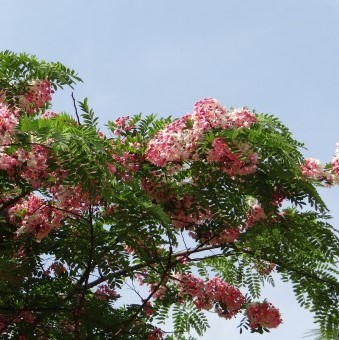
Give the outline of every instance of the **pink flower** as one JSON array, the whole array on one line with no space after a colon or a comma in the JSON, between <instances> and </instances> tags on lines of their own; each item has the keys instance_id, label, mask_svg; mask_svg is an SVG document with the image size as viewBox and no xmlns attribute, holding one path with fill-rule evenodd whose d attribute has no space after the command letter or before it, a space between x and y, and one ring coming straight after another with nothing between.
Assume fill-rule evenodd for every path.
<instances>
[{"instance_id":1,"label":"pink flower","mask_svg":"<svg viewBox=\"0 0 339 340\"><path fill-rule=\"evenodd\" d=\"M245 223L246 228L251 228L254 223L255 222L266 219L266 215L260 203L254 203L251 210L247 215L247 219Z\"/></svg>"},{"instance_id":2,"label":"pink flower","mask_svg":"<svg viewBox=\"0 0 339 340\"><path fill-rule=\"evenodd\" d=\"M115 130L112 132L117 135L121 135L123 132L127 132L131 130L134 126L134 125L127 121L131 120L130 119L130 116L120 117L116 119L113 123L115 127Z\"/></svg>"},{"instance_id":3,"label":"pink flower","mask_svg":"<svg viewBox=\"0 0 339 340\"><path fill-rule=\"evenodd\" d=\"M307 177L313 179L322 179L320 178L324 177L323 166L321 165L319 160L311 158L307 158L304 163L301 167L302 174Z\"/></svg>"},{"instance_id":4,"label":"pink flower","mask_svg":"<svg viewBox=\"0 0 339 340\"><path fill-rule=\"evenodd\" d=\"M52 84L46 80L36 80L31 83L28 87L26 93L20 96L19 103L20 107L24 110L29 114L33 114L43 107L46 103L52 99L52 95L54 92L52 88Z\"/></svg>"},{"instance_id":5,"label":"pink flower","mask_svg":"<svg viewBox=\"0 0 339 340\"><path fill-rule=\"evenodd\" d=\"M332 170L335 174L336 175L338 176L339 174L339 143L337 143L336 146L336 154L331 163L332 169Z\"/></svg>"},{"instance_id":6,"label":"pink flower","mask_svg":"<svg viewBox=\"0 0 339 340\"><path fill-rule=\"evenodd\" d=\"M155 311L150 301L147 301L144 305L143 310L146 316L150 316L154 314L155 312Z\"/></svg>"},{"instance_id":7,"label":"pink flower","mask_svg":"<svg viewBox=\"0 0 339 340\"><path fill-rule=\"evenodd\" d=\"M282 321L281 316L279 310L274 307L271 303L265 302L261 303L255 302L248 305L246 310L246 314L250 322L250 327L253 329L260 327L269 328L275 328L280 325Z\"/></svg>"},{"instance_id":8,"label":"pink flower","mask_svg":"<svg viewBox=\"0 0 339 340\"><path fill-rule=\"evenodd\" d=\"M96 291L95 294L99 300L105 301L110 300L116 300L119 296L116 292L116 291L110 288L107 284L99 285Z\"/></svg>"},{"instance_id":9,"label":"pink flower","mask_svg":"<svg viewBox=\"0 0 339 340\"><path fill-rule=\"evenodd\" d=\"M238 228L226 228L228 229L224 229L220 234L218 238L219 243L229 243L233 242L239 237L240 233L240 229Z\"/></svg>"},{"instance_id":10,"label":"pink flower","mask_svg":"<svg viewBox=\"0 0 339 340\"><path fill-rule=\"evenodd\" d=\"M46 119L55 118L59 115L55 112L51 111L48 111L44 113L41 116L41 118Z\"/></svg>"},{"instance_id":11,"label":"pink flower","mask_svg":"<svg viewBox=\"0 0 339 340\"><path fill-rule=\"evenodd\" d=\"M13 157L8 155L5 153L0 152L0 170L4 170L8 172L12 172L10 171L14 169L13 168L19 165L19 163L16 158Z\"/></svg>"},{"instance_id":12,"label":"pink flower","mask_svg":"<svg viewBox=\"0 0 339 340\"><path fill-rule=\"evenodd\" d=\"M61 221L65 215L63 212L55 209L44 200L32 194L26 198L21 200L7 211L8 212L11 223L18 225L17 235L20 235L25 232L29 232L33 234L36 240L40 241L50 233L52 229L59 227Z\"/></svg>"},{"instance_id":13,"label":"pink flower","mask_svg":"<svg viewBox=\"0 0 339 340\"><path fill-rule=\"evenodd\" d=\"M12 134L14 133L14 129L15 127L18 123L18 112L9 110L8 106L5 104L0 102L0 145L10 144L12 141Z\"/></svg>"},{"instance_id":14,"label":"pink flower","mask_svg":"<svg viewBox=\"0 0 339 340\"><path fill-rule=\"evenodd\" d=\"M108 164L107 167L109 171L113 176L116 172L117 171L115 166L111 164Z\"/></svg>"},{"instance_id":15,"label":"pink flower","mask_svg":"<svg viewBox=\"0 0 339 340\"><path fill-rule=\"evenodd\" d=\"M209 310L214 305L219 316L227 318L231 318L240 311L239 310L245 301L245 298L237 288L216 277L210 280L206 284L200 279L195 277L191 274L177 274L176 276L178 280L177 285L179 289L179 298L181 297L190 296L197 308Z\"/></svg>"},{"instance_id":16,"label":"pink flower","mask_svg":"<svg viewBox=\"0 0 339 340\"><path fill-rule=\"evenodd\" d=\"M178 297L181 298L189 296L189 297L193 298L193 302L197 308L202 309L211 309L212 305L207 296L205 290L205 285L204 281L196 277L191 274L177 274L176 277L178 279L177 284L179 291Z\"/></svg>"},{"instance_id":17,"label":"pink flower","mask_svg":"<svg viewBox=\"0 0 339 340\"><path fill-rule=\"evenodd\" d=\"M241 109L229 112L223 107L214 98L206 98L194 104L194 110L192 114L188 114L166 126L163 130L159 131L149 143L146 153L146 159L156 165L161 167L166 166L168 162L181 162L187 160L199 160L198 152L198 142L203 139L203 133L207 132L214 129L249 128L251 124L255 123L256 117L246 109ZM220 158L217 154L217 149L214 154L209 156L211 162L216 158ZM227 154L235 157L231 152ZM250 170L246 169L246 173Z\"/></svg>"},{"instance_id":18,"label":"pink flower","mask_svg":"<svg viewBox=\"0 0 339 340\"><path fill-rule=\"evenodd\" d=\"M48 174L47 173L47 163L48 153L47 148L41 145L33 145L31 151L27 152L22 152L22 150L17 150L17 156L21 162L25 162L26 166L21 173L21 177L30 183L35 189L41 184L42 180L46 178Z\"/></svg>"},{"instance_id":19,"label":"pink flower","mask_svg":"<svg viewBox=\"0 0 339 340\"><path fill-rule=\"evenodd\" d=\"M148 335L148 340L158 340L163 339L163 331L159 328L155 327L155 329L151 331Z\"/></svg>"},{"instance_id":20,"label":"pink flower","mask_svg":"<svg viewBox=\"0 0 339 340\"><path fill-rule=\"evenodd\" d=\"M216 277L208 281L206 285L206 295L211 299L218 303L217 308L218 315L222 317L229 318L233 317L239 310L244 303L245 299L241 292L235 287L229 284L217 277ZM222 307L225 306L226 310Z\"/></svg>"}]
</instances>

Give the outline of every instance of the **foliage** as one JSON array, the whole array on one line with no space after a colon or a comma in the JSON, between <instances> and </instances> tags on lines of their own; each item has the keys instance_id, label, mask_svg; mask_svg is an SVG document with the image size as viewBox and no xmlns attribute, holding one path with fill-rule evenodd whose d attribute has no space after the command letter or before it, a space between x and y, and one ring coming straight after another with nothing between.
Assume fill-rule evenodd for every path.
<instances>
[{"instance_id":1,"label":"foliage","mask_svg":"<svg viewBox=\"0 0 339 340\"><path fill-rule=\"evenodd\" d=\"M0 54L0 271L0 331L2 338L81 339L193 339L195 334L202 336L208 326L204 310L213 310L221 317L229 319L240 313L244 314L241 329L262 333L278 326L282 320L277 308L261 298L261 288L264 283L274 284L271 272L277 272L284 280L292 283L296 298L300 305L312 311L323 335L329 338L338 331L339 313L337 308L339 287L337 264L339 252L337 232L330 224L327 208L316 190L317 186L339 184L339 156L324 166L314 159L304 159L299 149L304 146L293 138L288 129L275 117L250 111L246 108L226 110L215 99L207 98L195 104L193 112L179 119L135 116L119 118L106 124L112 136L105 136L99 129L98 119L86 99L80 103L74 119L71 114L50 112L53 91L66 85L71 87L80 79L75 72L58 63L48 63L26 54L16 54L7 51ZM173 330L164 331L159 328L170 316L173 321Z\"/></svg>"}]
</instances>

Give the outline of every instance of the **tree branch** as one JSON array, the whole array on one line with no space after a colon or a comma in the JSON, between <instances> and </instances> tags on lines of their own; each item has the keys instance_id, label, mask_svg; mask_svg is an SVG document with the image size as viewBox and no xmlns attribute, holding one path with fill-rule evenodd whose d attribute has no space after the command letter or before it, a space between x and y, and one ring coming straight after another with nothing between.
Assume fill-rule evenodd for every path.
<instances>
[{"instance_id":1,"label":"tree branch","mask_svg":"<svg viewBox=\"0 0 339 340\"><path fill-rule=\"evenodd\" d=\"M78 124L81 125L80 118L78 114L76 103L73 92L71 94L73 100L73 104L74 106L75 112L77 119Z\"/></svg>"}]
</instances>

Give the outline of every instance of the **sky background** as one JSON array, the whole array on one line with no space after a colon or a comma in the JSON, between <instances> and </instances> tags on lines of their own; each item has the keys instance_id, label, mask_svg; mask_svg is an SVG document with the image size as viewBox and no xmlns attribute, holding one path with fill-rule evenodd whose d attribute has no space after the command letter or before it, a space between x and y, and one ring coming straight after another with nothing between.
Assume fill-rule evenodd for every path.
<instances>
[{"instance_id":1,"label":"sky background","mask_svg":"<svg viewBox=\"0 0 339 340\"><path fill-rule=\"evenodd\" d=\"M78 72L85 82L76 87L75 96L78 101L88 96L90 105L94 108L102 123L127 114L131 115L141 112L146 114L153 113L178 117L191 111L195 102L205 97L215 97L226 107L248 106L260 112L274 114L290 128L296 138L306 143L305 156L328 161L332 158L338 140L339 114L339 0L168 0L99 0L95 1L81 0L0 0L1 20L0 48L19 52L27 52L49 61L59 61ZM284 324L267 335L238 334L237 321L226 321L209 313L211 328L202 339L211 340L241 340L254 339L295 340L302 339L308 329L314 328L311 314L298 307L289 286L278 282L275 289L265 291L265 295L283 314ZM321 191L334 217L333 224L338 225L338 187ZM56 94L55 110L74 112L69 91Z\"/></svg>"}]
</instances>

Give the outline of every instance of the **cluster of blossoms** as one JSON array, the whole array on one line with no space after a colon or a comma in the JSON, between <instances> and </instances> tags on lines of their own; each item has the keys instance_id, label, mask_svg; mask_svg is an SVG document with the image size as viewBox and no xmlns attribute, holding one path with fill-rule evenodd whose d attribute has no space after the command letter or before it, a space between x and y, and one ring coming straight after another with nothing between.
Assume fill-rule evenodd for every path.
<instances>
[{"instance_id":1,"label":"cluster of blossoms","mask_svg":"<svg viewBox=\"0 0 339 340\"><path fill-rule=\"evenodd\" d=\"M148 196L155 200L157 202L161 202L173 199L169 189L166 187L166 183L164 178L162 182L160 178L157 182L155 179L147 178L142 178L141 181L141 185L142 189L146 192Z\"/></svg>"},{"instance_id":2,"label":"cluster of blossoms","mask_svg":"<svg viewBox=\"0 0 339 340\"><path fill-rule=\"evenodd\" d=\"M161 329L156 327L155 329L148 334L148 340L156 340L163 339L163 335L164 333Z\"/></svg>"},{"instance_id":3,"label":"cluster of blossoms","mask_svg":"<svg viewBox=\"0 0 339 340\"><path fill-rule=\"evenodd\" d=\"M44 200L32 194L26 198L22 199L8 210L10 221L12 224L20 226L16 233L19 235L25 232L29 232L33 234L38 241L44 238L50 233L52 229L59 227L61 221L64 216L64 212L55 209Z\"/></svg>"},{"instance_id":4,"label":"cluster of blossoms","mask_svg":"<svg viewBox=\"0 0 339 340\"><path fill-rule=\"evenodd\" d=\"M86 211L90 205L89 194L83 191L80 185L73 187L68 186L70 185L56 184L49 188L49 191L52 195L54 200L55 206L65 212L76 214L80 214L82 212Z\"/></svg>"},{"instance_id":5,"label":"cluster of blossoms","mask_svg":"<svg viewBox=\"0 0 339 340\"><path fill-rule=\"evenodd\" d=\"M14 173L18 172L20 176L35 188L39 187L42 181L47 175L47 158L48 154L47 150L44 146L32 143L32 147L30 151L19 148L13 152L7 153L8 147L14 142L13 137L14 130L19 122L19 108L15 107L9 107L5 100L4 93L0 98L0 170L6 171L9 177L13 177ZM20 107L28 112L26 113L32 113L33 108L40 108L44 106L47 101L51 100L51 94L52 92L50 83L46 81L36 81L29 89L27 93L21 96L19 101Z\"/></svg>"},{"instance_id":6,"label":"cluster of blossoms","mask_svg":"<svg viewBox=\"0 0 339 340\"><path fill-rule=\"evenodd\" d=\"M11 223L18 226L17 235L28 232L33 234L35 238L39 241L46 237L53 229L57 229L64 218L78 214L88 209L90 202L87 194L82 192L80 186L72 187L61 185L55 185L49 188L49 192L53 195L53 200L47 201L33 194L21 199L14 205L8 209L8 212Z\"/></svg>"},{"instance_id":7,"label":"cluster of blossoms","mask_svg":"<svg viewBox=\"0 0 339 340\"><path fill-rule=\"evenodd\" d=\"M14 173L19 173L22 178L32 185L33 188L38 188L42 182L47 176L47 163L48 153L47 148L41 145L33 145L30 151L27 151L22 148L18 148L15 152L10 155L6 153L6 147L0 147L0 170L6 171L9 177L13 177Z\"/></svg>"},{"instance_id":8,"label":"cluster of blossoms","mask_svg":"<svg viewBox=\"0 0 339 340\"><path fill-rule=\"evenodd\" d=\"M13 320L8 320L5 316L0 314L0 334L13 322L17 323L24 322L29 324L33 324L35 322L36 318L36 317L31 311L27 310L22 310L21 312L17 314ZM26 337L22 338L21 336L18 338L22 339L26 339Z\"/></svg>"},{"instance_id":9,"label":"cluster of blossoms","mask_svg":"<svg viewBox=\"0 0 339 340\"><path fill-rule=\"evenodd\" d=\"M320 162L319 160L311 158L309 158L305 160L304 164L302 164L301 169L303 175L309 178L319 180L323 179L325 175L324 171L324 167Z\"/></svg>"},{"instance_id":10,"label":"cluster of blossoms","mask_svg":"<svg viewBox=\"0 0 339 340\"><path fill-rule=\"evenodd\" d=\"M209 299L216 302L216 311L220 317L230 318L239 312L239 310L245 301L244 297L238 289L217 277L215 277L207 282L205 288L206 294Z\"/></svg>"},{"instance_id":11,"label":"cluster of blossoms","mask_svg":"<svg viewBox=\"0 0 339 340\"><path fill-rule=\"evenodd\" d=\"M171 162L181 162L187 160L198 160L198 142L202 140L205 133L214 129L248 128L257 121L255 115L245 108L236 110L229 112L223 107L214 98L207 98L195 103L193 114L188 114L166 126L166 128L160 131L149 143L146 155L146 159L158 166L162 167ZM244 174L253 172L255 169L256 155L247 150L245 154L250 156L246 162L240 160L240 157L234 154L229 148L229 146L220 139L217 139L212 146L212 150L208 153L208 160L212 162L216 161L224 163L223 170L231 171L231 175L236 174ZM238 149L247 148L247 146L238 145ZM238 170L231 170L232 167ZM221 152L220 157L217 152ZM234 167L230 165L234 163Z\"/></svg>"},{"instance_id":12,"label":"cluster of blossoms","mask_svg":"<svg viewBox=\"0 0 339 340\"><path fill-rule=\"evenodd\" d=\"M9 144L13 141L11 136L13 132L15 127L18 123L18 115L19 115L18 111L16 111L10 110L6 104L0 100L0 144L3 145Z\"/></svg>"},{"instance_id":13,"label":"cluster of blossoms","mask_svg":"<svg viewBox=\"0 0 339 340\"><path fill-rule=\"evenodd\" d=\"M275 308L272 304L265 301L266 302L260 303L256 302L248 305L246 310L246 314L250 322L250 326L253 330L259 327L270 328L275 328L280 325L282 321L281 316L279 310Z\"/></svg>"},{"instance_id":14,"label":"cluster of blossoms","mask_svg":"<svg viewBox=\"0 0 339 340\"><path fill-rule=\"evenodd\" d=\"M143 311L146 316L150 316L154 314L155 312L155 311L150 301L145 301L147 302L143 302Z\"/></svg>"},{"instance_id":15,"label":"cluster of blossoms","mask_svg":"<svg viewBox=\"0 0 339 340\"><path fill-rule=\"evenodd\" d=\"M336 146L337 147L336 150L336 154L331 163L332 168L332 172L333 171L335 175L339 177L339 143L337 143Z\"/></svg>"},{"instance_id":16,"label":"cluster of blossoms","mask_svg":"<svg viewBox=\"0 0 339 340\"><path fill-rule=\"evenodd\" d=\"M252 227L254 223L258 221L263 220L266 218L266 215L260 203L254 202L252 202L252 206L250 211L247 215L247 219L245 223L246 228L248 228Z\"/></svg>"},{"instance_id":17,"label":"cluster of blossoms","mask_svg":"<svg viewBox=\"0 0 339 340\"><path fill-rule=\"evenodd\" d=\"M9 176L12 176L14 173L14 168L19 164L16 158L13 157L4 152L0 152L0 170L8 171L7 172Z\"/></svg>"},{"instance_id":18,"label":"cluster of blossoms","mask_svg":"<svg viewBox=\"0 0 339 340\"><path fill-rule=\"evenodd\" d=\"M49 81L45 80L40 80L38 81L32 81L27 90L25 94L21 95L19 99L19 107L23 110L28 114L32 114L41 108L43 108L46 103L47 102L51 101L53 92L52 85Z\"/></svg>"},{"instance_id":19,"label":"cluster of blossoms","mask_svg":"<svg viewBox=\"0 0 339 340\"><path fill-rule=\"evenodd\" d=\"M113 155L113 159L119 163L125 168L129 171L134 172L135 172L139 169L141 161L139 158L139 156L133 153L129 152L122 152L124 153L120 156L115 154Z\"/></svg>"},{"instance_id":20,"label":"cluster of blossoms","mask_svg":"<svg viewBox=\"0 0 339 340\"><path fill-rule=\"evenodd\" d=\"M329 186L336 184L339 184L339 142L335 145L337 146L334 158L332 159L331 163L326 166L320 163L319 159L310 158L306 159L304 163L302 164L301 169L303 175L308 178L320 181L325 181L326 185Z\"/></svg>"},{"instance_id":21,"label":"cluster of blossoms","mask_svg":"<svg viewBox=\"0 0 339 340\"><path fill-rule=\"evenodd\" d=\"M115 290L111 289L108 285L104 284L99 286L95 292L96 297L100 300L104 301L111 300L116 300L119 296Z\"/></svg>"},{"instance_id":22,"label":"cluster of blossoms","mask_svg":"<svg viewBox=\"0 0 339 340\"><path fill-rule=\"evenodd\" d=\"M185 228L189 230L193 230L196 226L202 223L206 220L210 218L211 218L212 214L210 210L208 209L201 209L191 213L188 213L186 210L178 208L175 213L171 213L171 219L174 227L178 229L185 227Z\"/></svg>"},{"instance_id":23,"label":"cluster of blossoms","mask_svg":"<svg viewBox=\"0 0 339 340\"><path fill-rule=\"evenodd\" d=\"M52 263L44 273L44 275L48 276L51 275L51 274L53 271L55 275L59 275L67 272L67 270L63 264L61 263L56 262Z\"/></svg>"},{"instance_id":24,"label":"cluster of blossoms","mask_svg":"<svg viewBox=\"0 0 339 340\"><path fill-rule=\"evenodd\" d=\"M188 298L192 299L195 306L199 309L209 310L214 307L217 314L221 317L229 319L235 316L241 309L245 308L245 314L248 318L252 329L260 327L275 328L282 322L279 311L271 304L267 302L246 304L245 298L237 288L220 279L219 277L215 277L206 282L201 279L196 277L191 274L176 274L175 284L178 291L178 301ZM160 286L153 296L156 299L162 299L166 295L167 289L165 286ZM152 285L150 290L154 290L154 285Z\"/></svg>"},{"instance_id":25,"label":"cluster of blossoms","mask_svg":"<svg viewBox=\"0 0 339 340\"><path fill-rule=\"evenodd\" d=\"M255 266L255 267L259 274L264 275L264 276L268 275L276 268L276 264L268 262L269 261L261 261L260 263Z\"/></svg>"},{"instance_id":26,"label":"cluster of blossoms","mask_svg":"<svg viewBox=\"0 0 339 340\"><path fill-rule=\"evenodd\" d=\"M179 297L186 297L188 296L193 299L193 302L198 309L210 310L214 305L216 311L219 316L229 319L236 315L245 302L245 298L237 288L229 284L217 277L213 278L206 283L202 280L190 274L177 274L176 278L178 279L177 285L179 290Z\"/></svg>"},{"instance_id":27,"label":"cluster of blossoms","mask_svg":"<svg viewBox=\"0 0 339 340\"><path fill-rule=\"evenodd\" d=\"M130 117L128 116L123 116L125 117L121 117L117 118L113 123L115 128L116 129L112 132L116 135L120 135L123 133L130 131L134 126L134 125L130 123Z\"/></svg>"},{"instance_id":28,"label":"cluster of blossoms","mask_svg":"<svg viewBox=\"0 0 339 340\"><path fill-rule=\"evenodd\" d=\"M212 144L212 148L207 151L206 161L211 162L216 162L221 163L221 170L228 174L229 176L240 175L245 175L253 173L256 169L257 158L258 158L257 154L250 151L248 144L239 144L240 154L234 153L229 146L224 140L223 138L218 137L213 140ZM243 160L245 157L246 161Z\"/></svg>"},{"instance_id":29,"label":"cluster of blossoms","mask_svg":"<svg viewBox=\"0 0 339 340\"><path fill-rule=\"evenodd\" d=\"M192 230L198 225L202 223L206 220L212 217L212 213L210 209L204 209L201 207L193 212L189 212L190 204L186 198L182 201L177 202L177 207L176 211L171 213L170 215L172 222L173 226L178 229L184 227L188 230Z\"/></svg>"},{"instance_id":30,"label":"cluster of blossoms","mask_svg":"<svg viewBox=\"0 0 339 340\"><path fill-rule=\"evenodd\" d=\"M47 171L47 163L48 153L47 148L41 145L33 145L30 152L26 152L22 149L19 149L16 153L18 159L21 163L25 163L26 165L24 169L21 174L24 179L31 184L33 188L38 188L43 180L48 176Z\"/></svg>"},{"instance_id":31,"label":"cluster of blossoms","mask_svg":"<svg viewBox=\"0 0 339 340\"><path fill-rule=\"evenodd\" d=\"M241 232L240 228L238 227L230 227L226 228L216 235L214 235L211 230L209 233L204 233L204 235L199 237L199 240L204 243L214 245L219 245L227 243L231 243L235 241L239 236ZM191 233L189 234L195 239L198 237Z\"/></svg>"}]
</instances>

